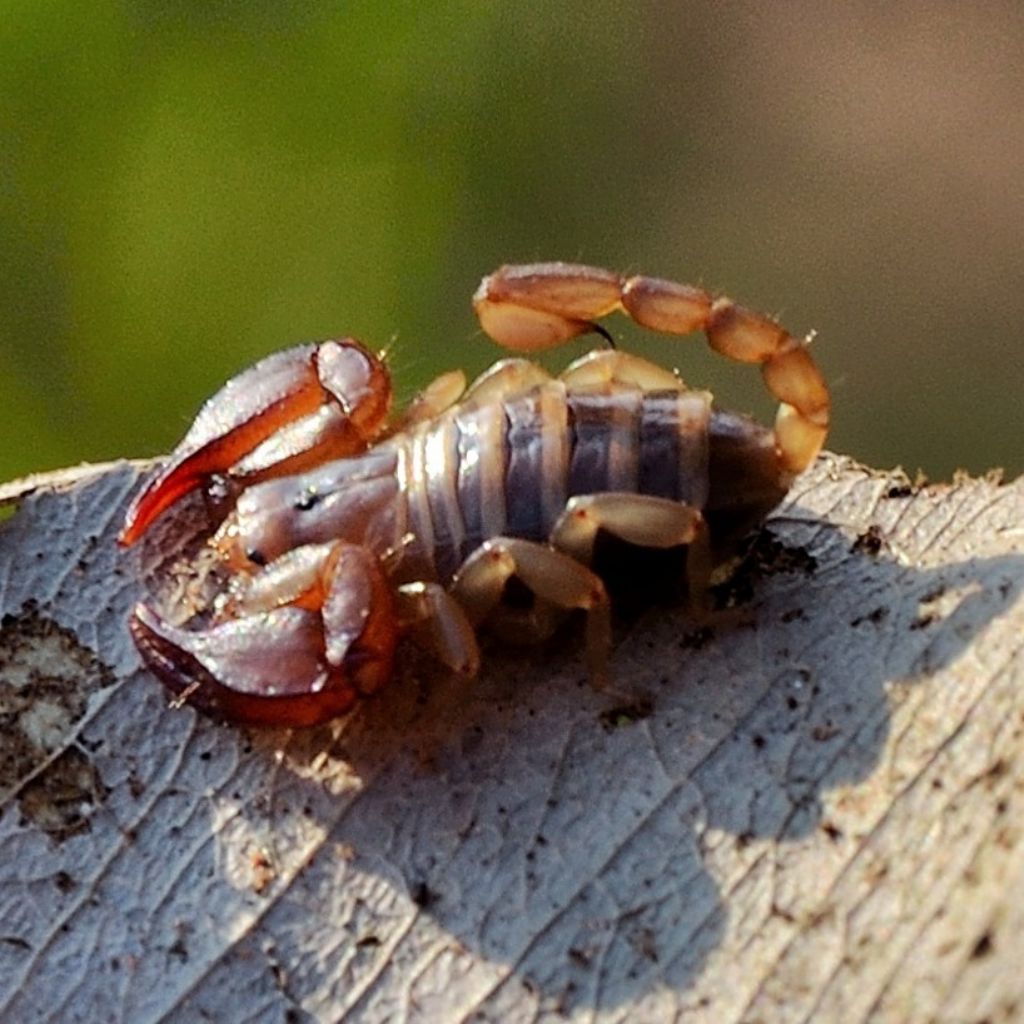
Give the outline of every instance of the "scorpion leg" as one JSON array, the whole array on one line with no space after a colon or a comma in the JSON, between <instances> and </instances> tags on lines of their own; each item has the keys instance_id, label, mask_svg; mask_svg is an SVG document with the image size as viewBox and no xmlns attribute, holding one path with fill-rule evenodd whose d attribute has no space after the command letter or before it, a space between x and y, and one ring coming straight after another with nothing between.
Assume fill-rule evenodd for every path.
<instances>
[{"instance_id":1,"label":"scorpion leg","mask_svg":"<svg viewBox=\"0 0 1024 1024\"><path fill-rule=\"evenodd\" d=\"M461 605L439 584L428 582L416 582L400 586L396 592L397 614L401 625L418 633L442 663L460 675L473 678L479 670L480 653L473 627Z\"/></svg>"},{"instance_id":2,"label":"scorpion leg","mask_svg":"<svg viewBox=\"0 0 1024 1024\"><path fill-rule=\"evenodd\" d=\"M664 549L687 546L686 576L689 599L695 609L702 610L706 606L712 565L711 549L707 524L699 510L683 503L659 497L629 493L605 492L600 494L575 496L569 500L563 513L553 528L550 539L552 545L584 565L591 565L596 537L601 530L624 542L641 547Z\"/></svg>"},{"instance_id":3,"label":"scorpion leg","mask_svg":"<svg viewBox=\"0 0 1024 1024\"><path fill-rule=\"evenodd\" d=\"M466 377L462 370L452 370L438 376L425 387L408 405L397 420L393 422L389 429L389 433L396 433L409 429L419 423L431 420L454 405L462 396L466 389Z\"/></svg>"},{"instance_id":4,"label":"scorpion leg","mask_svg":"<svg viewBox=\"0 0 1024 1024\"><path fill-rule=\"evenodd\" d=\"M464 399L480 402L499 400L512 394L523 391L552 380L551 376L540 366L528 360L515 358L502 360L496 363L474 380L466 392Z\"/></svg>"},{"instance_id":5,"label":"scorpion leg","mask_svg":"<svg viewBox=\"0 0 1024 1024\"><path fill-rule=\"evenodd\" d=\"M510 537L497 537L486 541L466 559L453 581L451 590L454 597L465 610L470 622L476 627L500 606L507 585L514 576L544 605L557 610L581 610L586 612L586 659L589 675L596 688L607 686L607 663L611 640L609 600L603 583L597 575L566 554L547 545ZM537 639L543 639L547 632L543 625L536 629Z\"/></svg>"},{"instance_id":6,"label":"scorpion leg","mask_svg":"<svg viewBox=\"0 0 1024 1024\"><path fill-rule=\"evenodd\" d=\"M292 555L292 564L274 569L276 587L254 586L230 611L243 613L200 630L176 628L145 604L137 605L129 625L145 663L182 702L188 702L213 715L248 724L284 726L310 726L345 713L360 697L374 693L390 678L398 629L390 589L378 560L365 548L340 542ZM267 608L276 599L290 603Z\"/></svg>"},{"instance_id":7,"label":"scorpion leg","mask_svg":"<svg viewBox=\"0 0 1024 1024\"><path fill-rule=\"evenodd\" d=\"M295 471L318 459L363 451L381 430L391 401L389 373L379 359L351 338L295 347L271 355L231 380L204 404L189 431L161 469L148 482L132 502L119 538L121 545L132 545L164 510L217 474L225 473L241 463L244 475L277 475ZM275 441L274 434L284 430L283 436Z\"/></svg>"},{"instance_id":8,"label":"scorpion leg","mask_svg":"<svg viewBox=\"0 0 1024 1024\"><path fill-rule=\"evenodd\" d=\"M485 331L501 344L514 350L531 351L552 346L594 329L596 320L617 308L642 326L674 335L703 330L712 349L736 361L760 364L767 389L781 403L774 426L781 473L791 476L803 471L818 454L827 434L830 417L830 398L823 376L810 355L807 342L794 337L772 319L740 307L724 296L716 299L703 289L639 275L627 279L598 268L562 263L504 267L484 279L474 296L474 307Z\"/></svg>"},{"instance_id":9,"label":"scorpion leg","mask_svg":"<svg viewBox=\"0 0 1024 1024\"><path fill-rule=\"evenodd\" d=\"M682 380L673 372L645 359L620 350L603 349L590 352L573 362L559 375L559 379L570 388L598 387L614 385L638 388L645 391L682 391L686 389Z\"/></svg>"}]
</instances>

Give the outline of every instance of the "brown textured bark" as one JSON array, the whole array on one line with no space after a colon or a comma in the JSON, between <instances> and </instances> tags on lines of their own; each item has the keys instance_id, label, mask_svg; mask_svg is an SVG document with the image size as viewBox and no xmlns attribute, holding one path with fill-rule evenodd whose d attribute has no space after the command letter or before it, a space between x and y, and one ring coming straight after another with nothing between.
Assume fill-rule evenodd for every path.
<instances>
[{"instance_id":1,"label":"brown textured bark","mask_svg":"<svg viewBox=\"0 0 1024 1024\"><path fill-rule=\"evenodd\" d=\"M20 510L0 527L0 1020L522 1020L576 1018L619 1020L1012 1020L1024 1016L1024 663L1024 484L967 479L925 487L830 456L802 478L758 545L753 563L726 589L730 608L699 629L676 610L654 610L620 631L614 663L622 701L591 693L576 644L488 656L481 680L455 710L419 701L422 664L411 658L386 693L344 722L305 733L244 732L168 707L163 690L142 671L124 625L131 605L170 549L175 524L164 524L151 543L124 553L113 540L139 468L124 464L0 488L0 502L20 499Z\"/></svg>"}]
</instances>

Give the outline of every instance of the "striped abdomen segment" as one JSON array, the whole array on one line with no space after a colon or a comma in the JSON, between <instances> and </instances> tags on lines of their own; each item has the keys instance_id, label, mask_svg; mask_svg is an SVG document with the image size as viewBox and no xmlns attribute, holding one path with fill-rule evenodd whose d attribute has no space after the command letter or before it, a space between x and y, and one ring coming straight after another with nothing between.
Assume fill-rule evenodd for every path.
<instances>
[{"instance_id":1,"label":"striped abdomen segment","mask_svg":"<svg viewBox=\"0 0 1024 1024\"><path fill-rule=\"evenodd\" d=\"M703 508L707 500L710 394L700 391L644 391L634 388L613 387L592 391L567 391L563 383L551 381L504 401L481 404L467 403L402 438L410 529L419 557L433 562L436 578L447 582L467 555L489 536L508 535L537 540L546 539L570 496L613 491L640 493L670 498Z\"/></svg>"}]
</instances>

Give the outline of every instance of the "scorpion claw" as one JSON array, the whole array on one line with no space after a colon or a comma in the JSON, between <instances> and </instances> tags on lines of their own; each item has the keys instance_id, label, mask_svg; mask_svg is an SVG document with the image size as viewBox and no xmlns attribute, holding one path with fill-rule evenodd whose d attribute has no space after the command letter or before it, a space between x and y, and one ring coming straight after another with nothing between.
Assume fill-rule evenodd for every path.
<instances>
[{"instance_id":1,"label":"scorpion claw","mask_svg":"<svg viewBox=\"0 0 1024 1024\"><path fill-rule=\"evenodd\" d=\"M326 592L316 609L290 604L253 611L199 630L175 627L146 604L137 604L129 624L132 636L148 668L181 700L217 717L245 723L296 726L313 725L341 715L360 697L375 693L391 674L397 633L389 590L376 559L359 546L337 543L326 557L321 571Z\"/></svg>"},{"instance_id":2,"label":"scorpion claw","mask_svg":"<svg viewBox=\"0 0 1024 1024\"><path fill-rule=\"evenodd\" d=\"M221 719L252 724L300 726L316 724L346 712L356 700L359 692L330 671L322 659L322 638L317 615L291 606L221 624L204 631L188 631L171 625L149 607L139 603L130 621L131 634L149 670L155 674L182 703L190 703L205 713Z\"/></svg>"},{"instance_id":3,"label":"scorpion claw","mask_svg":"<svg viewBox=\"0 0 1024 1024\"><path fill-rule=\"evenodd\" d=\"M284 438L273 441L272 465L258 465L263 477L293 471L306 460L357 453L370 443L382 427L391 398L387 372L380 360L352 338L299 346L271 355L232 379L203 406L194 423L162 469L154 475L131 504L118 541L125 546L133 544L162 512L217 473L225 473L282 430ZM335 414L328 418L317 415L327 405Z\"/></svg>"}]
</instances>

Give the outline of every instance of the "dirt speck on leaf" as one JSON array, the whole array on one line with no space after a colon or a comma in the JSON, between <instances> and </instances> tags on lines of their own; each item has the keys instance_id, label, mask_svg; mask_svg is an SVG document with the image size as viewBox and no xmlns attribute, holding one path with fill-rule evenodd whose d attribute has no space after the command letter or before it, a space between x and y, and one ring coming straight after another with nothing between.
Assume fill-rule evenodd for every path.
<instances>
[{"instance_id":1,"label":"dirt speck on leaf","mask_svg":"<svg viewBox=\"0 0 1024 1024\"><path fill-rule=\"evenodd\" d=\"M16 793L23 817L59 842L88 828L92 811L104 798L107 792L88 753L78 744L70 743L85 712L90 694L115 682L114 675L73 633L40 614L33 603L27 603L18 614L6 615L0 622L0 790Z\"/></svg>"},{"instance_id":2,"label":"dirt speck on leaf","mask_svg":"<svg viewBox=\"0 0 1024 1024\"><path fill-rule=\"evenodd\" d=\"M4 616L0 623L0 791L13 791L50 759L64 751L74 760L67 747L86 708L90 695L116 681L113 673L72 633L41 614L30 601L18 613ZM57 770L59 757L45 772Z\"/></svg>"},{"instance_id":3,"label":"dirt speck on leaf","mask_svg":"<svg viewBox=\"0 0 1024 1024\"><path fill-rule=\"evenodd\" d=\"M20 809L25 818L58 842L88 829L92 813L105 799L107 790L90 758L78 746L72 746L59 755L53 762L24 786L18 796Z\"/></svg>"}]
</instances>

